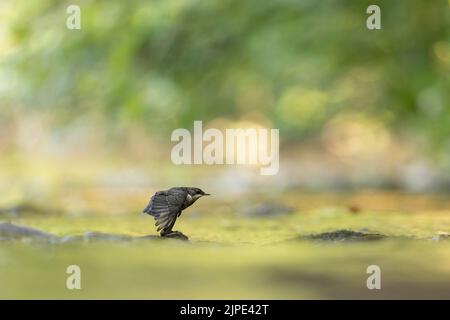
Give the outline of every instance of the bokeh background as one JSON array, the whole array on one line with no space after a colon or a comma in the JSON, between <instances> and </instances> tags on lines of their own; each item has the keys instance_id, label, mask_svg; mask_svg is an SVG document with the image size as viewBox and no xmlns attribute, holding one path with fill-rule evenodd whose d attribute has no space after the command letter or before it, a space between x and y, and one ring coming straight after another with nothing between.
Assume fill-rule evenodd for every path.
<instances>
[{"instance_id":1,"label":"bokeh background","mask_svg":"<svg viewBox=\"0 0 450 320\"><path fill-rule=\"evenodd\" d=\"M26 223L60 234L81 233L88 228L134 234L156 233L150 219L139 215L154 191L174 186L194 185L216 196L198 203L184 226L195 238L231 242L230 233L241 241L256 242L278 236L284 239L295 233L328 229L371 226L382 232L426 236L449 231L450 153L450 1L443 0L376 1L381 8L382 30L368 30L366 8L375 1L251 0L197 1L193 0L115 1L4 0L0 2L0 213L4 219ZM260 176L258 166L176 166L170 161L171 131L181 127L193 131L193 120L202 120L207 128L280 128L280 172L274 176ZM66 9L71 3L81 6L81 30L68 30ZM288 230L278 231L279 221L271 216L311 214L313 220L283 220ZM379 212L413 214L385 220L378 217ZM302 275L291 279L323 286L313 277ZM296 297L294 289L281 287L278 297ZM240 230L241 219L255 216L264 220L251 220L245 230ZM449 249L434 257L438 261L450 261ZM118 220L111 222L112 215L136 220ZM220 229L212 235L206 232L218 224ZM367 211L370 215L357 218L353 216ZM429 212L436 212L434 222ZM164 298L174 293L168 289ZM42 218L57 215L55 220ZM21 255L18 261L29 261ZM193 297L181 292L180 297Z\"/></svg>"}]
</instances>

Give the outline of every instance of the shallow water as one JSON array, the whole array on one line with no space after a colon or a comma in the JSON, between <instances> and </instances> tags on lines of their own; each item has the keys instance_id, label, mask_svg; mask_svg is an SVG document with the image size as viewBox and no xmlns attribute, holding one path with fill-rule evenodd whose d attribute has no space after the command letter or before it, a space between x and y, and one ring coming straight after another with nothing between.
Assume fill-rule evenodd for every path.
<instances>
[{"instance_id":1,"label":"shallow water","mask_svg":"<svg viewBox=\"0 0 450 320\"><path fill-rule=\"evenodd\" d=\"M222 298L265 298L269 299L334 298L450 298L450 242L446 234L450 229L450 214L446 211L407 213L350 212L342 209L323 208L306 212L297 212L282 216L258 218L247 218L223 213L186 215L177 222L176 228L191 237L189 243L172 239L161 241L124 241L120 238L105 238L105 234L137 237L156 235L152 220L147 216L125 215L110 217L97 215L80 217L54 216L26 216L14 219L14 223L36 228L60 237L79 236L83 240L88 230L92 240L101 232L103 238L98 241L70 241L66 243L46 243L30 241L0 241L0 298L150 298L155 299L170 298L203 299ZM66 268L73 264L81 266L82 290L66 290ZM368 265L380 265L382 275L381 290L368 290L366 285ZM376 234L384 236L376 241L359 241L359 234ZM341 229L350 230L355 232L334 233Z\"/></svg>"}]
</instances>

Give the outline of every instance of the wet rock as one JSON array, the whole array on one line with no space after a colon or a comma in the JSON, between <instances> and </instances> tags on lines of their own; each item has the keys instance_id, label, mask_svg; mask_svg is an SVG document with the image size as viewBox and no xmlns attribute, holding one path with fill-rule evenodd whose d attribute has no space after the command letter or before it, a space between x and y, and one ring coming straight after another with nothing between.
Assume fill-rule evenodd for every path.
<instances>
[{"instance_id":1,"label":"wet rock","mask_svg":"<svg viewBox=\"0 0 450 320\"><path fill-rule=\"evenodd\" d=\"M351 242L366 241L381 240L386 238L386 236L381 234L348 230L347 230L343 229L345 230L340 230L329 232L314 234L302 237L300 238L302 239L317 240L321 241L342 242Z\"/></svg>"},{"instance_id":2,"label":"wet rock","mask_svg":"<svg viewBox=\"0 0 450 320\"><path fill-rule=\"evenodd\" d=\"M159 236L154 235L138 236L130 236L118 234L111 234L99 232L87 231L89 232L85 232L83 236L81 236L82 240L89 242L101 241L118 242L125 242L145 240L163 240L166 238ZM186 236L182 235L178 237L176 235L170 238L185 240L189 239Z\"/></svg>"},{"instance_id":3,"label":"wet rock","mask_svg":"<svg viewBox=\"0 0 450 320\"><path fill-rule=\"evenodd\" d=\"M83 235L69 236L62 237L60 240L61 243L76 242L96 242L100 241L117 242L125 242L132 241L134 237L128 236L115 234L111 234L99 232L86 231Z\"/></svg>"},{"instance_id":4,"label":"wet rock","mask_svg":"<svg viewBox=\"0 0 450 320\"><path fill-rule=\"evenodd\" d=\"M129 241L133 240L133 237L129 236L116 234L112 234L97 232L88 231L84 233L83 238L84 240L89 242L94 241L117 241L121 242L125 241Z\"/></svg>"},{"instance_id":5,"label":"wet rock","mask_svg":"<svg viewBox=\"0 0 450 320\"><path fill-rule=\"evenodd\" d=\"M57 236L44 232L34 228L18 225L13 224L8 222L0 224L0 240L20 240L24 241L28 240L33 241L43 241L54 242L59 238Z\"/></svg>"},{"instance_id":6,"label":"wet rock","mask_svg":"<svg viewBox=\"0 0 450 320\"><path fill-rule=\"evenodd\" d=\"M152 235L145 235L147 236L136 237L133 239L138 240L164 240L165 238L160 236Z\"/></svg>"},{"instance_id":7,"label":"wet rock","mask_svg":"<svg viewBox=\"0 0 450 320\"><path fill-rule=\"evenodd\" d=\"M186 241L190 240L189 239L187 236L180 232L174 231L164 236L163 238L170 239L176 239Z\"/></svg>"},{"instance_id":8,"label":"wet rock","mask_svg":"<svg viewBox=\"0 0 450 320\"><path fill-rule=\"evenodd\" d=\"M118 234L112 234L99 232L87 231L83 235L69 236L62 237L59 242L61 243L84 242L90 243L97 242L124 242L145 241L149 241L170 239L189 240L185 235L181 236L163 237L154 235L138 236L130 236Z\"/></svg>"},{"instance_id":9,"label":"wet rock","mask_svg":"<svg viewBox=\"0 0 450 320\"><path fill-rule=\"evenodd\" d=\"M41 231L37 229L13 224L8 222L9 223L0 223L0 241L14 241L37 242L60 243L62 244L67 243L86 242L90 243L95 242L123 242L156 240L175 239L187 241L188 239L184 234L175 234L170 237L162 237L153 235L141 236L132 236L117 234L112 234L92 231L88 231L81 235L72 235L60 237Z\"/></svg>"}]
</instances>

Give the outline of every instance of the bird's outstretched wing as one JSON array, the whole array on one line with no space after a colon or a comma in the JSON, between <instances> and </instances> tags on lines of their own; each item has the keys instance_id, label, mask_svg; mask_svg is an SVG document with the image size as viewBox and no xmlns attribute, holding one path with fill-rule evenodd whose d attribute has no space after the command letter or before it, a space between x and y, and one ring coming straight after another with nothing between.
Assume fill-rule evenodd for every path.
<instances>
[{"instance_id":1,"label":"bird's outstretched wing","mask_svg":"<svg viewBox=\"0 0 450 320\"><path fill-rule=\"evenodd\" d=\"M187 195L187 191L182 189L174 188L169 191L159 191L154 194L150 200L148 205L143 212L153 216L156 221L155 226L157 226L157 231L161 230L166 231L171 230L177 218L181 212L183 204Z\"/></svg>"}]
</instances>

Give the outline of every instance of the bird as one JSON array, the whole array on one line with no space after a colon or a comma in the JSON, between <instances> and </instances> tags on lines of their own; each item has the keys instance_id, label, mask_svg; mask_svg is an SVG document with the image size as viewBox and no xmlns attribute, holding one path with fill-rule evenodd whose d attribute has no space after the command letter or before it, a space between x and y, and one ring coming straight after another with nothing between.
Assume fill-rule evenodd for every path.
<instances>
[{"instance_id":1,"label":"bird","mask_svg":"<svg viewBox=\"0 0 450 320\"><path fill-rule=\"evenodd\" d=\"M199 188L193 187L174 187L167 190L157 191L151 198L143 213L153 216L156 222L157 232L160 232L160 236L164 237L188 239L188 237L178 231L173 231L172 229L177 219L183 210L190 206L200 198L204 196L211 196Z\"/></svg>"}]
</instances>

